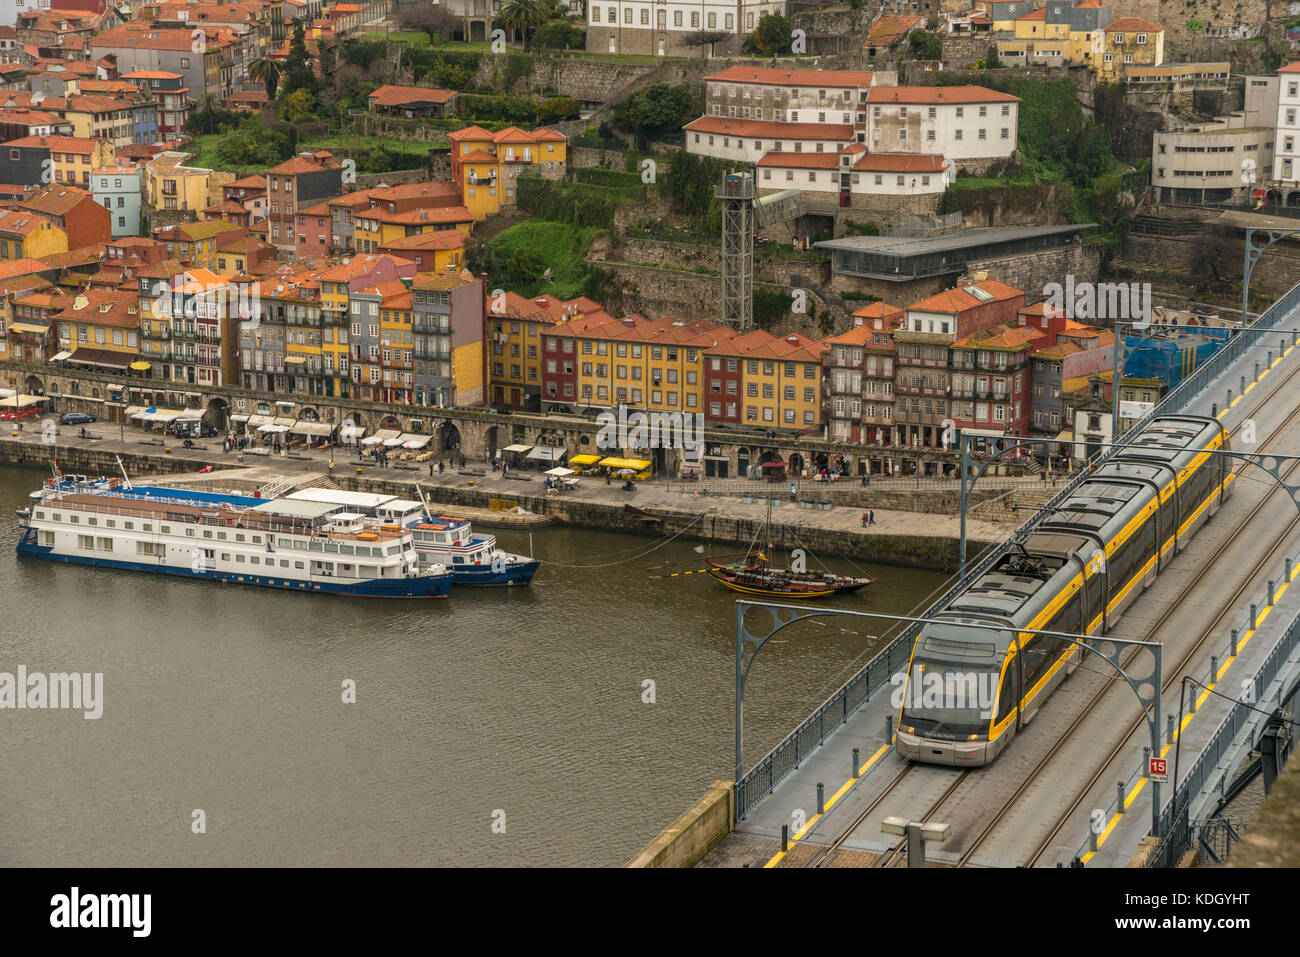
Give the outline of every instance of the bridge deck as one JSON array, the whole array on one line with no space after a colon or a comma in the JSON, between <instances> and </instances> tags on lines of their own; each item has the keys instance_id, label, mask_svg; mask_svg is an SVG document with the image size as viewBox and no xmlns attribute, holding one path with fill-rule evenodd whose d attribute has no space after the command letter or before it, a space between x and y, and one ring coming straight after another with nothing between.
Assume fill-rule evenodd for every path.
<instances>
[{"instance_id":1,"label":"bridge deck","mask_svg":"<svg viewBox=\"0 0 1300 957\"><path fill-rule=\"evenodd\" d=\"M994 764L964 777L955 769L924 766L911 769L885 745L885 716L896 713L886 685L812 753L701 862L701 866L798 866L819 855L812 847L836 842L873 801L876 805L844 840L841 857L867 866L898 840L881 834L880 821L890 814L917 818L942 800L934 819L952 823L953 831L945 845L927 848L927 857L937 864L956 862L1038 766L1102 687L1114 685L971 856L970 865L1020 865L1048 840L1036 865L1067 864L1088 842L1090 816L1096 808L1106 812L1099 853L1087 857L1089 866L1123 866L1151 827L1151 784L1136 776L1149 735L1144 724L1111 760L1105 760L1140 712L1134 695L1095 659L1080 667ZM1283 555L1295 556L1300 534L1274 539L1297 515L1289 495L1275 495L1250 522L1250 531L1225 545L1255 506L1277 486L1269 474L1238 461L1234 495L1122 618L1117 634L1141 639L1154 628L1165 649L1165 684L1227 598L1241 589L1213 636L1180 670L1209 685L1210 654L1218 655L1218 691L1234 697L1272 645L1278 631L1300 610L1300 587L1281 588ZM1209 416L1216 412L1230 431L1252 418L1257 442L1282 428L1269 450L1283 452L1300 450L1299 396L1286 387L1271 396L1279 381L1300 369L1300 350L1289 335L1283 351L1280 332L1256 336L1256 343L1189 401L1182 412ZM1186 720L1179 766L1190 767L1231 703L1211 693L1198 690L1198 713ZM1049 834L1089 778L1104 764L1104 770L1049 842ZM1246 636L1250 602L1258 603L1261 615L1260 634ZM1163 701L1165 715L1178 710L1178 682L1174 680ZM1126 780L1126 814L1115 815L1116 782ZM1267 579L1279 580L1275 606L1265 611ZM1300 330L1300 309L1292 309L1278 328ZM790 824L791 852L780 854L780 825ZM1229 629L1241 631L1238 657L1229 658ZM1167 749L1171 781L1161 789L1162 805L1172 794L1173 750ZM816 783L824 783L826 814L817 815ZM855 778L850 770L852 748L859 748L861 766ZM1237 434L1233 449L1252 451L1244 433ZM1195 580L1212 564L1211 571L1188 596ZM1256 571L1262 550L1272 556ZM1234 393L1231 408L1224 408L1228 388ZM1250 387L1239 397L1242 374ZM1162 748L1168 735L1162 716Z\"/></svg>"}]
</instances>

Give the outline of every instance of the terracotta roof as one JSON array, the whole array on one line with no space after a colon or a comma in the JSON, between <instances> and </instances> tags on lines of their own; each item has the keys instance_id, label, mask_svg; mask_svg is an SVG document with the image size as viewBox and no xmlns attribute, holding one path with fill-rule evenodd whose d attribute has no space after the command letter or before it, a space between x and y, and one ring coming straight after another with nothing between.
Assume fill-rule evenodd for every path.
<instances>
[{"instance_id":1,"label":"terracotta roof","mask_svg":"<svg viewBox=\"0 0 1300 957\"><path fill-rule=\"evenodd\" d=\"M1291 73L1300 72L1300 61L1294 62L1278 69L1277 73Z\"/></svg>"},{"instance_id":2,"label":"terracotta roof","mask_svg":"<svg viewBox=\"0 0 1300 957\"><path fill-rule=\"evenodd\" d=\"M475 125L473 125L447 134L449 139L453 141L457 141L466 139L471 140L479 140L492 141L493 134Z\"/></svg>"},{"instance_id":3,"label":"terracotta roof","mask_svg":"<svg viewBox=\"0 0 1300 957\"><path fill-rule=\"evenodd\" d=\"M904 309L882 301L878 301L863 307L853 312L852 315L857 317L890 319L895 318L902 319L905 315Z\"/></svg>"},{"instance_id":4,"label":"terracotta roof","mask_svg":"<svg viewBox=\"0 0 1300 957\"><path fill-rule=\"evenodd\" d=\"M967 286L944 291L909 305L908 310L957 314L956 313L984 304L985 300L980 299L965 290L972 286L992 295L993 299L987 301L1002 300L1024 295L1023 291L994 280L987 280Z\"/></svg>"},{"instance_id":5,"label":"terracotta roof","mask_svg":"<svg viewBox=\"0 0 1300 957\"><path fill-rule=\"evenodd\" d=\"M483 150L473 150L472 152L462 155L457 158L459 163L488 163L495 164L499 161L497 157Z\"/></svg>"},{"instance_id":6,"label":"terracotta roof","mask_svg":"<svg viewBox=\"0 0 1300 957\"><path fill-rule=\"evenodd\" d=\"M318 171L324 169L340 169L342 165L334 161L331 157L323 159L314 154L309 158L305 156L295 156L276 166L267 170L267 173L280 174L297 174Z\"/></svg>"},{"instance_id":7,"label":"terracotta roof","mask_svg":"<svg viewBox=\"0 0 1300 957\"><path fill-rule=\"evenodd\" d=\"M731 67L718 73L704 76L704 80L737 83L756 83L765 85L827 88L834 87L865 87L871 85L874 74L868 71L797 70L791 71L774 68L752 67L740 65Z\"/></svg>"},{"instance_id":8,"label":"terracotta roof","mask_svg":"<svg viewBox=\"0 0 1300 957\"><path fill-rule=\"evenodd\" d=\"M129 73L121 74L123 79L181 79L183 75L164 71L153 71L141 70Z\"/></svg>"},{"instance_id":9,"label":"terracotta roof","mask_svg":"<svg viewBox=\"0 0 1300 957\"><path fill-rule=\"evenodd\" d=\"M390 213L377 209L357 210L354 214L357 219L376 220L383 223L413 225L436 223L456 223L473 221L473 215L465 206L453 206L415 209L397 213Z\"/></svg>"},{"instance_id":10,"label":"terracotta roof","mask_svg":"<svg viewBox=\"0 0 1300 957\"><path fill-rule=\"evenodd\" d=\"M884 16L873 25L867 35L866 44L879 44L896 40L906 33L924 23L923 17L912 17Z\"/></svg>"},{"instance_id":11,"label":"terracotta roof","mask_svg":"<svg viewBox=\"0 0 1300 957\"><path fill-rule=\"evenodd\" d=\"M93 195L88 191L70 185L54 184L41 191L18 205L22 208L57 216L63 216L87 199L95 203Z\"/></svg>"},{"instance_id":12,"label":"terracotta roof","mask_svg":"<svg viewBox=\"0 0 1300 957\"><path fill-rule=\"evenodd\" d=\"M1103 32L1112 33L1154 33L1163 32L1163 27L1151 21L1138 17L1121 17L1103 28Z\"/></svg>"},{"instance_id":13,"label":"terracotta roof","mask_svg":"<svg viewBox=\"0 0 1300 957\"><path fill-rule=\"evenodd\" d=\"M134 47L177 52L192 52L193 39L190 35L191 31L182 29L153 28L151 24L131 21L125 25L100 33L91 40L92 49L113 49ZM208 23L205 33L208 49L231 45L236 39L232 31Z\"/></svg>"},{"instance_id":14,"label":"terracotta roof","mask_svg":"<svg viewBox=\"0 0 1300 957\"><path fill-rule=\"evenodd\" d=\"M683 130L694 132L787 140L802 139L844 142L853 138L853 126L848 124L789 123L703 116L687 124Z\"/></svg>"},{"instance_id":15,"label":"terracotta roof","mask_svg":"<svg viewBox=\"0 0 1300 957\"><path fill-rule=\"evenodd\" d=\"M781 338L764 330L756 329L707 350L711 355L721 355L789 361L820 362L822 354L829 346L823 341L815 341L796 332Z\"/></svg>"},{"instance_id":16,"label":"terracotta roof","mask_svg":"<svg viewBox=\"0 0 1300 957\"><path fill-rule=\"evenodd\" d=\"M53 135L51 136L27 136L0 145L11 147L44 147L56 152L83 154L88 154L92 153L98 141L94 139Z\"/></svg>"},{"instance_id":17,"label":"terracotta roof","mask_svg":"<svg viewBox=\"0 0 1300 957\"><path fill-rule=\"evenodd\" d=\"M840 155L836 153L798 153L787 151L767 152L760 158L756 165L760 167L769 167L807 169L837 169L840 164Z\"/></svg>"},{"instance_id":18,"label":"terracotta roof","mask_svg":"<svg viewBox=\"0 0 1300 957\"><path fill-rule=\"evenodd\" d=\"M389 106L398 106L414 103L429 103L442 104L447 102L457 95L457 91L441 89L390 85L384 85L371 92L368 97L372 105Z\"/></svg>"},{"instance_id":19,"label":"terracotta roof","mask_svg":"<svg viewBox=\"0 0 1300 957\"><path fill-rule=\"evenodd\" d=\"M1046 7L1042 7L1015 19L1019 21L1045 21Z\"/></svg>"},{"instance_id":20,"label":"terracotta roof","mask_svg":"<svg viewBox=\"0 0 1300 957\"><path fill-rule=\"evenodd\" d=\"M376 202L395 202L412 199L439 199L454 200L456 205L461 205L461 187L457 183L450 181L437 181L420 183L403 184L387 187L377 187L368 191L370 198Z\"/></svg>"},{"instance_id":21,"label":"terracotta roof","mask_svg":"<svg viewBox=\"0 0 1300 957\"><path fill-rule=\"evenodd\" d=\"M930 154L911 154L869 153L854 164L853 169L857 171L890 172L906 173L910 172L929 173L943 172L945 159L942 155Z\"/></svg>"},{"instance_id":22,"label":"terracotta roof","mask_svg":"<svg viewBox=\"0 0 1300 957\"><path fill-rule=\"evenodd\" d=\"M894 103L903 104L968 104L998 102L1020 102L1018 97L979 86L965 85L961 86L919 86L873 87L868 93L868 102L872 104Z\"/></svg>"},{"instance_id":23,"label":"terracotta roof","mask_svg":"<svg viewBox=\"0 0 1300 957\"><path fill-rule=\"evenodd\" d=\"M19 259L0 262L0 281L21 276L33 275L40 272L50 271L50 265L42 260L29 257Z\"/></svg>"},{"instance_id":24,"label":"terracotta roof","mask_svg":"<svg viewBox=\"0 0 1300 957\"><path fill-rule=\"evenodd\" d=\"M387 250L416 251L460 248L465 245L466 237L460 230L452 229L428 232L399 238L382 244L379 248L381 252Z\"/></svg>"},{"instance_id":25,"label":"terracotta roof","mask_svg":"<svg viewBox=\"0 0 1300 957\"><path fill-rule=\"evenodd\" d=\"M79 294L70 305L52 318L60 320L67 319L106 325L139 327L139 315L137 307L137 296L128 291L86 290Z\"/></svg>"},{"instance_id":26,"label":"terracotta roof","mask_svg":"<svg viewBox=\"0 0 1300 957\"><path fill-rule=\"evenodd\" d=\"M265 177L259 174L254 174L222 185L224 188L267 189L267 182Z\"/></svg>"},{"instance_id":27,"label":"terracotta roof","mask_svg":"<svg viewBox=\"0 0 1300 957\"><path fill-rule=\"evenodd\" d=\"M0 211L0 233L15 235L26 236L48 225L50 221L30 211L5 209Z\"/></svg>"},{"instance_id":28,"label":"terracotta roof","mask_svg":"<svg viewBox=\"0 0 1300 957\"><path fill-rule=\"evenodd\" d=\"M1030 347L1035 339L1045 338L1045 332L1031 327L1023 327L1016 324L1010 324L979 330L953 344L953 348L985 348L1019 351Z\"/></svg>"}]
</instances>

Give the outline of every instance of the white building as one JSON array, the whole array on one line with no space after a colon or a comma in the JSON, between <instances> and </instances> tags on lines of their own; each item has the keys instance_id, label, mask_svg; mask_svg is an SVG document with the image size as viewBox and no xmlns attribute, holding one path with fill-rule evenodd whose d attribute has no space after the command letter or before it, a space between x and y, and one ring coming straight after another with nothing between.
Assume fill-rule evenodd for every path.
<instances>
[{"instance_id":1,"label":"white building","mask_svg":"<svg viewBox=\"0 0 1300 957\"><path fill-rule=\"evenodd\" d=\"M1300 60L1278 69L1276 136L1274 140L1273 180L1284 188L1300 185Z\"/></svg>"},{"instance_id":2,"label":"white building","mask_svg":"<svg viewBox=\"0 0 1300 957\"><path fill-rule=\"evenodd\" d=\"M589 0L587 7L587 49L594 52L681 56L703 56L738 53L744 37L753 32L762 16L785 13L785 0L662 0L658 2L611 0ZM720 38L712 44L691 43L691 39L703 39L706 34Z\"/></svg>"},{"instance_id":3,"label":"white building","mask_svg":"<svg viewBox=\"0 0 1300 957\"><path fill-rule=\"evenodd\" d=\"M1017 148L1019 98L978 86L927 87L873 87L867 94L867 147L873 153L939 154L950 160L959 168L980 172L993 162L1011 157Z\"/></svg>"},{"instance_id":4,"label":"white building","mask_svg":"<svg viewBox=\"0 0 1300 957\"><path fill-rule=\"evenodd\" d=\"M797 154L836 154L846 145L855 139L855 128L849 124L806 124L769 121L734 119L704 116L684 126L687 152L754 164L769 151Z\"/></svg>"}]
</instances>

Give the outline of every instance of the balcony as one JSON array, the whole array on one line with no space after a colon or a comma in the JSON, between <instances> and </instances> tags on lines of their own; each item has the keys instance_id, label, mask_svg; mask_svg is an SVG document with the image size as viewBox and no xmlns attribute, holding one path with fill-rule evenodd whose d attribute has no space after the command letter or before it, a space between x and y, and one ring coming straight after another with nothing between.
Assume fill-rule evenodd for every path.
<instances>
[{"instance_id":1,"label":"balcony","mask_svg":"<svg viewBox=\"0 0 1300 957\"><path fill-rule=\"evenodd\" d=\"M952 399L969 399L1002 402L1010 401L1010 397L1008 393L989 390L967 389L960 389L952 388L949 394Z\"/></svg>"}]
</instances>

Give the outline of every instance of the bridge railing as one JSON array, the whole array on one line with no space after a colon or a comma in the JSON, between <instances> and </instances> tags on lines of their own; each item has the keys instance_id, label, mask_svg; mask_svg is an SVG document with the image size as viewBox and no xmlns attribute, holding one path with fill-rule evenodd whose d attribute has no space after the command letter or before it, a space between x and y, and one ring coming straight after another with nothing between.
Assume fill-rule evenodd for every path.
<instances>
[{"instance_id":1,"label":"bridge railing","mask_svg":"<svg viewBox=\"0 0 1300 957\"><path fill-rule=\"evenodd\" d=\"M886 683L894 672L906 664L921 626L918 622L904 629L736 783L736 820L742 819L863 703ZM1099 466L1105 463L1157 416L1181 413L1215 379L1258 342L1258 333L1276 327L1288 313L1300 306L1300 286L1299 282L1247 327L1251 332L1241 331L1185 380L1095 460ZM1075 476L1000 545L989 550L981 560L969 569L967 578L972 581L993 567L1013 545L1033 532L1051 512L1063 505L1092 473L1086 469ZM952 586L919 617L928 618L945 609L965 586L954 580Z\"/></svg>"},{"instance_id":2,"label":"bridge railing","mask_svg":"<svg viewBox=\"0 0 1300 957\"><path fill-rule=\"evenodd\" d=\"M1251 724L1260 724L1269 706L1263 701L1265 692L1300 644L1300 612L1297 612L1268 656L1251 677L1253 692L1247 701L1237 700L1223 719L1210 740L1178 782L1175 797L1161 811L1161 831L1165 836L1147 863L1148 867L1175 867L1192 844L1193 827L1189 820L1191 800L1212 785L1215 776L1224 774L1219 765L1236 742L1240 733Z\"/></svg>"}]
</instances>

